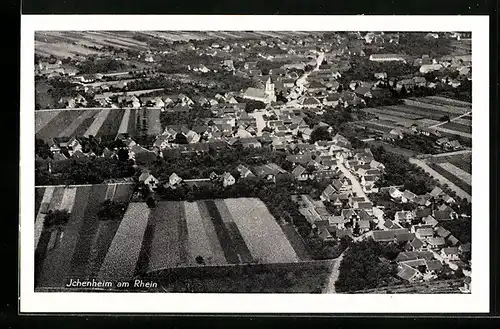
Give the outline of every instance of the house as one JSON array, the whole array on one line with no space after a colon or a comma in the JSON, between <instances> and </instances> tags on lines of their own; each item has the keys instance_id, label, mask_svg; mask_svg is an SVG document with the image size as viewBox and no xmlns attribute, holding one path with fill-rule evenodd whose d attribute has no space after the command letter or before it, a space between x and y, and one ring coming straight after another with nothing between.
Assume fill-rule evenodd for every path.
<instances>
[{"instance_id":1,"label":"house","mask_svg":"<svg viewBox=\"0 0 500 329\"><path fill-rule=\"evenodd\" d=\"M328 185L322 193L320 197L321 200L324 201L332 201L330 197L338 191L331 185Z\"/></svg>"},{"instance_id":2,"label":"house","mask_svg":"<svg viewBox=\"0 0 500 329\"><path fill-rule=\"evenodd\" d=\"M408 229L402 228L398 228L400 229L382 230L378 230L372 231L372 234L373 240L380 242L391 242L395 240L398 235L403 234L409 233Z\"/></svg>"},{"instance_id":3,"label":"house","mask_svg":"<svg viewBox=\"0 0 500 329\"><path fill-rule=\"evenodd\" d=\"M255 177L255 176L248 168L241 164L237 166L236 169L240 174L240 178Z\"/></svg>"},{"instance_id":4,"label":"house","mask_svg":"<svg viewBox=\"0 0 500 329\"><path fill-rule=\"evenodd\" d=\"M257 176L265 178L274 182L275 182L277 177L280 175L285 175L289 173L275 163L270 163L263 165L254 167L253 171Z\"/></svg>"},{"instance_id":5,"label":"house","mask_svg":"<svg viewBox=\"0 0 500 329\"><path fill-rule=\"evenodd\" d=\"M397 276L404 280L409 282L411 283L419 281L423 278L423 274L418 270L404 263L402 263L398 265L398 269Z\"/></svg>"},{"instance_id":6,"label":"house","mask_svg":"<svg viewBox=\"0 0 500 329\"><path fill-rule=\"evenodd\" d=\"M160 181L153 176L153 175L148 172L144 172L138 177L139 182L144 184L152 191L158 187L159 182Z\"/></svg>"},{"instance_id":7,"label":"house","mask_svg":"<svg viewBox=\"0 0 500 329\"><path fill-rule=\"evenodd\" d=\"M176 173L172 173L169 177L169 181L168 182L169 186L174 188L174 187L178 185L182 182L182 178L177 175Z\"/></svg>"},{"instance_id":8,"label":"house","mask_svg":"<svg viewBox=\"0 0 500 329\"><path fill-rule=\"evenodd\" d=\"M390 197L397 200L400 200L403 194L400 190L395 187L390 187L388 192L389 192Z\"/></svg>"},{"instance_id":9,"label":"house","mask_svg":"<svg viewBox=\"0 0 500 329\"><path fill-rule=\"evenodd\" d=\"M441 247L445 245L445 239L441 237L431 237L427 239L427 243L430 248L437 248Z\"/></svg>"},{"instance_id":10,"label":"house","mask_svg":"<svg viewBox=\"0 0 500 329\"><path fill-rule=\"evenodd\" d=\"M395 61L405 61L405 57L403 55L395 54L371 54L369 58L370 61L382 62Z\"/></svg>"},{"instance_id":11,"label":"house","mask_svg":"<svg viewBox=\"0 0 500 329\"><path fill-rule=\"evenodd\" d=\"M369 231L370 229L370 221L368 220L359 220L357 223L357 225L359 229L360 234L362 234Z\"/></svg>"},{"instance_id":12,"label":"house","mask_svg":"<svg viewBox=\"0 0 500 329\"><path fill-rule=\"evenodd\" d=\"M369 201L356 201L354 205L354 208L357 209L362 209L366 211L367 213L371 214L373 211L373 203Z\"/></svg>"},{"instance_id":13,"label":"house","mask_svg":"<svg viewBox=\"0 0 500 329\"><path fill-rule=\"evenodd\" d=\"M451 220L455 217L456 213L454 211L450 210L435 210L433 216L436 220L440 221Z\"/></svg>"},{"instance_id":14,"label":"house","mask_svg":"<svg viewBox=\"0 0 500 329\"><path fill-rule=\"evenodd\" d=\"M298 180L300 181L304 181L309 179L309 175L306 171L306 168L299 164L297 167L295 167L291 174L294 177Z\"/></svg>"},{"instance_id":15,"label":"house","mask_svg":"<svg viewBox=\"0 0 500 329\"><path fill-rule=\"evenodd\" d=\"M429 215L424 218L423 219L423 220L425 224L433 227L437 225L438 223L438 221L431 215Z\"/></svg>"},{"instance_id":16,"label":"house","mask_svg":"<svg viewBox=\"0 0 500 329\"><path fill-rule=\"evenodd\" d=\"M425 240L429 238L433 237L434 233L432 228L417 228L415 232L415 236L421 240Z\"/></svg>"},{"instance_id":17,"label":"house","mask_svg":"<svg viewBox=\"0 0 500 329\"><path fill-rule=\"evenodd\" d=\"M235 184L235 179L230 173L226 172L222 175L223 185L225 187L230 186Z\"/></svg>"},{"instance_id":18,"label":"house","mask_svg":"<svg viewBox=\"0 0 500 329\"><path fill-rule=\"evenodd\" d=\"M412 211L397 211L394 216L394 220L397 222L403 222L410 221L414 219L414 215Z\"/></svg>"},{"instance_id":19,"label":"house","mask_svg":"<svg viewBox=\"0 0 500 329\"><path fill-rule=\"evenodd\" d=\"M401 202L404 203L411 202L418 196L412 192L408 190L406 190L402 193Z\"/></svg>"},{"instance_id":20,"label":"house","mask_svg":"<svg viewBox=\"0 0 500 329\"><path fill-rule=\"evenodd\" d=\"M415 210L414 211L414 218L418 219L422 219L423 218L431 215L432 211L430 208L419 208Z\"/></svg>"},{"instance_id":21,"label":"house","mask_svg":"<svg viewBox=\"0 0 500 329\"><path fill-rule=\"evenodd\" d=\"M436 186L429 194L433 197L436 198L443 193L442 189Z\"/></svg>"},{"instance_id":22,"label":"house","mask_svg":"<svg viewBox=\"0 0 500 329\"><path fill-rule=\"evenodd\" d=\"M436 234L441 237L446 238L452 233L441 226L439 226L435 228Z\"/></svg>"},{"instance_id":23,"label":"house","mask_svg":"<svg viewBox=\"0 0 500 329\"><path fill-rule=\"evenodd\" d=\"M170 140L170 136L166 135L159 135L153 144L153 146L161 150L165 149L168 145Z\"/></svg>"},{"instance_id":24,"label":"house","mask_svg":"<svg viewBox=\"0 0 500 329\"><path fill-rule=\"evenodd\" d=\"M415 237L410 241L408 242L407 247L412 251L421 251L423 250L425 246L424 242L421 240Z\"/></svg>"},{"instance_id":25,"label":"house","mask_svg":"<svg viewBox=\"0 0 500 329\"><path fill-rule=\"evenodd\" d=\"M447 241L453 246L455 246L461 242L454 236L450 234L447 238Z\"/></svg>"},{"instance_id":26,"label":"house","mask_svg":"<svg viewBox=\"0 0 500 329\"><path fill-rule=\"evenodd\" d=\"M451 261L459 260L459 254L458 247L445 247L447 248L443 248L440 253L441 257L446 260Z\"/></svg>"},{"instance_id":27,"label":"house","mask_svg":"<svg viewBox=\"0 0 500 329\"><path fill-rule=\"evenodd\" d=\"M240 138L240 142L243 147L246 148L258 148L262 147L262 145L256 138L252 137L249 137L245 138Z\"/></svg>"},{"instance_id":28,"label":"house","mask_svg":"<svg viewBox=\"0 0 500 329\"><path fill-rule=\"evenodd\" d=\"M456 202L455 199L450 196L446 194L442 194L441 197L442 200L447 204L452 204Z\"/></svg>"}]
</instances>

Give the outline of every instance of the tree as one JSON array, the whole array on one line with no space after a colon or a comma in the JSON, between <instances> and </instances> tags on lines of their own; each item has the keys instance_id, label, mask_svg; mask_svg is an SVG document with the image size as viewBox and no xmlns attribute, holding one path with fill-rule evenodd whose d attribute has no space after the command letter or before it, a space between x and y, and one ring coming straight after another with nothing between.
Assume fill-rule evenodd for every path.
<instances>
[{"instance_id":1,"label":"tree","mask_svg":"<svg viewBox=\"0 0 500 329\"><path fill-rule=\"evenodd\" d=\"M175 141L174 142L178 144L188 144L187 138L184 134L180 133L177 133L175 137Z\"/></svg>"},{"instance_id":2,"label":"tree","mask_svg":"<svg viewBox=\"0 0 500 329\"><path fill-rule=\"evenodd\" d=\"M105 200L100 206L97 214L99 219L99 220L103 221L112 220L112 221L121 220L127 208L127 204L123 202L117 202L109 200Z\"/></svg>"},{"instance_id":3,"label":"tree","mask_svg":"<svg viewBox=\"0 0 500 329\"><path fill-rule=\"evenodd\" d=\"M69 221L70 217L69 211L65 210L49 210L45 217L44 226L49 229L58 229Z\"/></svg>"},{"instance_id":4,"label":"tree","mask_svg":"<svg viewBox=\"0 0 500 329\"><path fill-rule=\"evenodd\" d=\"M205 262L203 257L199 255L198 257L197 255L195 259L197 263L201 265L205 265Z\"/></svg>"},{"instance_id":5,"label":"tree","mask_svg":"<svg viewBox=\"0 0 500 329\"><path fill-rule=\"evenodd\" d=\"M147 206L150 208L155 208L156 206L156 202L154 198L152 197L148 197L146 201Z\"/></svg>"},{"instance_id":6,"label":"tree","mask_svg":"<svg viewBox=\"0 0 500 329\"><path fill-rule=\"evenodd\" d=\"M314 129L310 137L311 142L313 143L320 140L331 140L331 137L329 132L328 131L327 127L319 127L315 129Z\"/></svg>"}]
</instances>

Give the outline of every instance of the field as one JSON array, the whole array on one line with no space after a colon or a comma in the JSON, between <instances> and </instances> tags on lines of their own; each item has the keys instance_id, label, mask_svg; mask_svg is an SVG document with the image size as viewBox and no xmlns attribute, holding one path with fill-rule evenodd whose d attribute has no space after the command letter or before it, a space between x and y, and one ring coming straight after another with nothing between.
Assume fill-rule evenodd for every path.
<instances>
[{"instance_id":1,"label":"field","mask_svg":"<svg viewBox=\"0 0 500 329\"><path fill-rule=\"evenodd\" d=\"M120 133L128 133L133 136L138 131L144 131L148 134L153 135L161 134L160 109L75 109L73 110L43 110L35 112L35 127L36 137L48 141L55 137L87 136L92 135L97 137L110 136L115 136Z\"/></svg>"},{"instance_id":2,"label":"field","mask_svg":"<svg viewBox=\"0 0 500 329\"><path fill-rule=\"evenodd\" d=\"M100 50L104 47L111 47L120 49L147 50L147 43L133 39L134 34L126 35L122 32L106 31L88 31L84 32L78 31L44 31L35 33L35 51L38 55L47 56L52 55L58 57L73 57L77 55L81 55L102 54L107 52Z\"/></svg>"},{"instance_id":3,"label":"field","mask_svg":"<svg viewBox=\"0 0 500 329\"><path fill-rule=\"evenodd\" d=\"M441 133L443 137L457 138L458 136L467 140L471 140L472 125L471 116L467 113L471 113L472 109L471 103L461 101L438 96L430 96L428 97L404 99L404 104L361 109L365 112L376 115L378 119L355 123L361 127L365 127L377 133L383 134L389 132L393 127L400 126L408 126L416 124L422 127L433 127ZM439 121L446 115L451 119L451 122L443 122Z\"/></svg>"},{"instance_id":4,"label":"field","mask_svg":"<svg viewBox=\"0 0 500 329\"><path fill-rule=\"evenodd\" d=\"M472 178L472 161L471 152L466 154L462 154L447 156L437 156L429 158L429 166L436 171L469 194L471 194Z\"/></svg>"},{"instance_id":5,"label":"field","mask_svg":"<svg viewBox=\"0 0 500 329\"><path fill-rule=\"evenodd\" d=\"M128 202L132 192L133 184L99 184L101 185L61 186L35 187L35 208L37 215L35 221L35 287L60 287L66 283L69 278L74 277L83 278L93 277L96 268L100 267L112 239L118 227L118 223L110 223L100 222L97 218L97 212L101 203L107 198L117 201ZM44 227L45 211L53 209L67 209L70 213L69 223L65 224L62 230L50 230Z\"/></svg>"},{"instance_id":6,"label":"field","mask_svg":"<svg viewBox=\"0 0 500 329\"><path fill-rule=\"evenodd\" d=\"M171 269L208 267L215 268L249 264L265 265L270 264L288 264L311 260L301 239L291 227L281 228L261 200L252 198L209 200L190 202L160 201L155 208L148 208L145 203L130 203L121 222L100 222L97 218L98 205L107 198L115 200L129 200L131 185L91 185L67 188L61 187L37 188L35 205L40 209L37 223L43 222L42 206L45 202L49 208L72 207L71 218L55 244L50 250L48 246L52 234L41 225L36 251L37 277L37 287L59 287L70 278L94 278L112 280L129 280L138 275L153 275ZM68 197L69 190L74 191Z\"/></svg>"}]
</instances>

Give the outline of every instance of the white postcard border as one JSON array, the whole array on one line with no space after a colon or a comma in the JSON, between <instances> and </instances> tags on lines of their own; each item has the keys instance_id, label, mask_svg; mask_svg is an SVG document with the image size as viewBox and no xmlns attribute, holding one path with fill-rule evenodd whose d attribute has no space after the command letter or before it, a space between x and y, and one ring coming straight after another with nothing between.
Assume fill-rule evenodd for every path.
<instances>
[{"instance_id":1,"label":"white postcard border","mask_svg":"<svg viewBox=\"0 0 500 329\"><path fill-rule=\"evenodd\" d=\"M20 311L31 313L213 313L461 313L489 312L489 109L489 16L242 16L229 15L225 16L183 15L172 16L104 15L23 15L21 21L21 111L20 190ZM407 294L382 295L368 294L357 295L352 294L209 294L117 293L34 293L34 151L34 31L41 30L241 30L356 31L472 31L473 85L473 107L475 112L473 123L473 197L473 255L472 294L411 295Z\"/></svg>"}]
</instances>

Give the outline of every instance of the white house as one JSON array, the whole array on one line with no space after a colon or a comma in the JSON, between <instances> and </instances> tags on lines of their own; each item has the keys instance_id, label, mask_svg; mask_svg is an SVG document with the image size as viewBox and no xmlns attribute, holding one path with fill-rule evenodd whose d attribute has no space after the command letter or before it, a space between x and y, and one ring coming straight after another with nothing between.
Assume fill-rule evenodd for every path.
<instances>
[{"instance_id":1,"label":"white house","mask_svg":"<svg viewBox=\"0 0 500 329\"><path fill-rule=\"evenodd\" d=\"M235 184L235 179L230 173L226 172L222 175L223 182L223 186L225 187L230 186Z\"/></svg>"}]
</instances>

